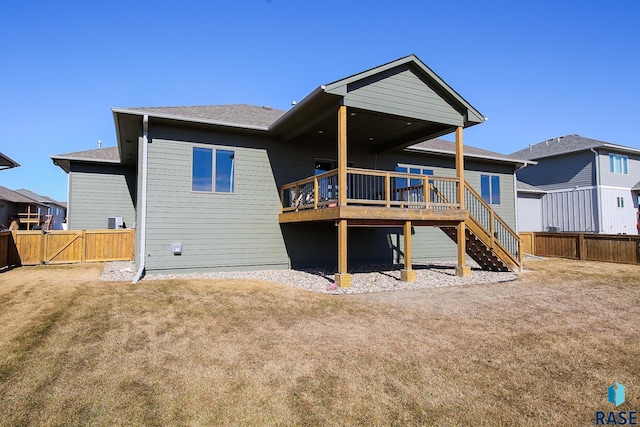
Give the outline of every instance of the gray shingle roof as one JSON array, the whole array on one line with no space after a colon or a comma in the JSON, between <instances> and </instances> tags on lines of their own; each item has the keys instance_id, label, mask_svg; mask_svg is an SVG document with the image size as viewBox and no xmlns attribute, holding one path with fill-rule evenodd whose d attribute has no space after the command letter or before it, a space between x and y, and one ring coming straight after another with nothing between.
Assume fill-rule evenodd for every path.
<instances>
[{"instance_id":1,"label":"gray shingle roof","mask_svg":"<svg viewBox=\"0 0 640 427\"><path fill-rule=\"evenodd\" d=\"M542 158L551 157L576 152L585 151L594 148L605 147L613 150L630 151L640 151L633 148L588 138L575 134L558 137L543 141L508 155L516 158L536 160Z\"/></svg>"},{"instance_id":2,"label":"gray shingle roof","mask_svg":"<svg viewBox=\"0 0 640 427\"><path fill-rule=\"evenodd\" d=\"M35 204L39 203L37 201L24 195L14 191L0 185L0 200L5 200L9 202L16 203Z\"/></svg>"},{"instance_id":3,"label":"gray shingle roof","mask_svg":"<svg viewBox=\"0 0 640 427\"><path fill-rule=\"evenodd\" d=\"M287 112L286 111L264 106L255 106L244 104L233 104L229 105L193 106L171 107L114 108L113 112L143 115L148 115L154 117L187 121L192 121L211 124L260 130L267 130L270 125Z\"/></svg>"},{"instance_id":4,"label":"gray shingle roof","mask_svg":"<svg viewBox=\"0 0 640 427\"><path fill-rule=\"evenodd\" d=\"M482 149L464 144L464 153L465 157L502 161L510 163L535 163L533 162L527 162L522 159L505 155L491 151ZM427 140L411 146L407 149L437 153L455 155L456 149L455 150L456 143L437 138L435 139Z\"/></svg>"},{"instance_id":5,"label":"gray shingle roof","mask_svg":"<svg viewBox=\"0 0 640 427\"><path fill-rule=\"evenodd\" d=\"M81 151L51 156L51 158L56 159L79 160L97 161L116 162L120 162L118 147L106 147L108 148L103 148Z\"/></svg>"},{"instance_id":6,"label":"gray shingle roof","mask_svg":"<svg viewBox=\"0 0 640 427\"><path fill-rule=\"evenodd\" d=\"M43 196L36 193L27 189L16 189L15 192L16 192L37 201L41 203L50 204L55 204L59 206L63 206L63 202L59 202L47 196Z\"/></svg>"}]
</instances>

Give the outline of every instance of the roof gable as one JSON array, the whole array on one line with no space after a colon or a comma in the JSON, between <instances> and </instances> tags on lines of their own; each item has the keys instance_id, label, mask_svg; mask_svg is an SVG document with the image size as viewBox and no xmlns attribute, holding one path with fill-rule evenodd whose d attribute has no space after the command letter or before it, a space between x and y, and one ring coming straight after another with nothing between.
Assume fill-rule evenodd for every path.
<instances>
[{"instance_id":1,"label":"roof gable","mask_svg":"<svg viewBox=\"0 0 640 427\"><path fill-rule=\"evenodd\" d=\"M358 108L377 107L380 112L459 126L468 126L486 121L484 116L466 101L435 73L414 55L408 56L331 83L324 87L324 92L343 96L345 105Z\"/></svg>"}]
</instances>

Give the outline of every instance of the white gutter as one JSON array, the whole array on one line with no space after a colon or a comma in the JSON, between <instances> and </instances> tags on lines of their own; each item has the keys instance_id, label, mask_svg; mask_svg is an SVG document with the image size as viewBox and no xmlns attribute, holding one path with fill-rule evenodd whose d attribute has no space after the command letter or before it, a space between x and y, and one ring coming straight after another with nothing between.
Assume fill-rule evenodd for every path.
<instances>
[{"instance_id":1,"label":"white gutter","mask_svg":"<svg viewBox=\"0 0 640 427\"><path fill-rule=\"evenodd\" d=\"M139 268L131 284L135 284L140 280L143 275L145 270L146 250L146 237L147 193L147 172L148 166L147 162L148 152L148 124L149 116L144 114L143 119L142 155L141 176L140 203L140 222L137 226L139 230L140 247L139 254Z\"/></svg>"},{"instance_id":2,"label":"white gutter","mask_svg":"<svg viewBox=\"0 0 640 427\"><path fill-rule=\"evenodd\" d=\"M597 231L599 235L602 231L602 227L601 229L603 219L602 218L602 208L600 180L599 155L599 154L593 147L589 150L595 154L594 162L595 162L596 185L598 217Z\"/></svg>"}]
</instances>

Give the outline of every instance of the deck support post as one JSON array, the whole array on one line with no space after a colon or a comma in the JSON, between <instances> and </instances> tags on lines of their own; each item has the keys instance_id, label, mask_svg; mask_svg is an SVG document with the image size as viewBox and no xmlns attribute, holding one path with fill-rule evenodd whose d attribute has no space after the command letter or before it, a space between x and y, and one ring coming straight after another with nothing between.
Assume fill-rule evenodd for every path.
<instances>
[{"instance_id":1,"label":"deck support post","mask_svg":"<svg viewBox=\"0 0 640 427\"><path fill-rule=\"evenodd\" d=\"M465 179L464 174L463 130L463 127L458 127L455 132L456 148L455 160L456 170L456 177L458 178L457 201L461 210L466 209L465 205L464 194ZM471 275L470 267L466 265L466 226L465 222L460 222L457 227L458 264L456 267L456 276L466 277Z\"/></svg>"},{"instance_id":2,"label":"deck support post","mask_svg":"<svg viewBox=\"0 0 640 427\"><path fill-rule=\"evenodd\" d=\"M335 275L335 282L338 287L349 287L351 283L351 276L348 272L347 265L347 219L341 219L337 221L338 229L338 271Z\"/></svg>"},{"instance_id":3,"label":"deck support post","mask_svg":"<svg viewBox=\"0 0 640 427\"><path fill-rule=\"evenodd\" d=\"M338 157L337 161L338 177L338 206L347 206L347 106L341 105L338 110ZM347 261L347 219L340 219L337 221L338 229L338 271L335 276L335 283L340 287L349 287L351 283L351 276L348 272Z\"/></svg>"},{"instance_id":4,"label":"deck support post","mask_svg":"<svg viewBox=\"0 0 640 427\"><path fill-rule=\"evenodd\" d=\"M401 280L408 282L414 282L416 279L416 271L412 269L412 237L411 233L412 229L411 225L411 221L406 221L404 224L404 269L401 270Z\"/></svg>"}]
</instances>

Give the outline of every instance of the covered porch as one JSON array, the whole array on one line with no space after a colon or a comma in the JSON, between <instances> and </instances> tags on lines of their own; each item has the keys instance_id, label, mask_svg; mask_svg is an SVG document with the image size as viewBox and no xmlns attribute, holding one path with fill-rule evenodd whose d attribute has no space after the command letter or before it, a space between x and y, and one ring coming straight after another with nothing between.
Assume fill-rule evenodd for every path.
<instances>
[{"instance_id":1,"label":"covered porch","mask_svg":"<svg viewBox=\"0 0 640 427\"><path fill-rule=\"evenodd\" d=\"M334 169L282 185L280 190L281 204L280 223L297 223L313 221L334 222L337 229L337 266L336 283L340 286L349 286L347 251L347 228L354 226L383 227L402 227L404 231L404 264L402 280L415 281L415 272L412 268L412 226L452 227L456 230L457 262L456 274L463 276L471 274L466 262L467 221L470 215L465 203L470 189L465 183L463 129L482 122L486 119L416 57L410 56L319 88L273 124L270 130L286 143L307 145L334 144L336 165ZM403 149L413 144L455 132L455 177L445 177L414 174L378 169L377 163L391 150ZM367 152L373 160L375 168L356 168L349 155L353 151Z\"/></svg>"}]
</instances>

